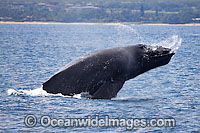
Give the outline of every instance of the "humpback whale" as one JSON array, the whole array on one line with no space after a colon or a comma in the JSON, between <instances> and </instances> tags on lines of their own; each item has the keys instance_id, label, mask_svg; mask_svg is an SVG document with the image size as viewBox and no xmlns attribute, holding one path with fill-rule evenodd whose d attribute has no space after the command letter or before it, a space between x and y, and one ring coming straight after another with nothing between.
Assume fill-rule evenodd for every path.
<instances>
[{"instance_id":1,"label":"humpback whale","mask_svg":"<svg viewBox=\"0 0 200 133\"><path fill-rule=\"evenodd\" d=\"M84 92L90 93L92 99L110 99L117 96L117 94L122 87L125 82L126 81L135 77L145 72L154 68L168 64L171 58L175 53L171 49L160 46L152 46L141 44L137 44L139 45L134 45L119 47L108 49L102 50L86 56L73 63L68 64L65 68L54 75L47 81L43 85L43 89L50 93L56 94L59 93L70 96Z\"/></svg>"}]
</instances>

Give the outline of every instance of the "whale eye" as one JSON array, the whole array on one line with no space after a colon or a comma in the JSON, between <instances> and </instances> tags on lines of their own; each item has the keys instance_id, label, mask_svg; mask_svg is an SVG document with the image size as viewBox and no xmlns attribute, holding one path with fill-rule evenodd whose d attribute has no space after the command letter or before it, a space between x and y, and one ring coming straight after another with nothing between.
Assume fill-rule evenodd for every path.
<instances>
[{"instance_id":1,"label":"whale eye","mask_svg":"<svg viewBox=\"0 0 200 133\"><path fill-rule=\"evenodd\" d=\"M146 46L142 44L138 44L138 47L142 49L145 49L146 47Z\"/></svg>"}]
</instances>

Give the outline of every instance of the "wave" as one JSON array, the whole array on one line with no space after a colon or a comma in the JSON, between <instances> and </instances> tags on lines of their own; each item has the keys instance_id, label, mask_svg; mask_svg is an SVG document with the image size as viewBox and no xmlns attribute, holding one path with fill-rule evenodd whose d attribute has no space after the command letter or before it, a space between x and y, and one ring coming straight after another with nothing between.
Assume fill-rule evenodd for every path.
<instances>
[{"instance_id":1,"label":"wave","mask_svg":"<svg viewBox=\"0 0 200 133\"><path fill-rule=\"evenodd\" d=\"M110 99L114 101L128 102L137 102L135 103L140 102L151 102L155 100L156 99L148 98L142 98L128 97L118 97Z\"/></svg>"}]
</instances>

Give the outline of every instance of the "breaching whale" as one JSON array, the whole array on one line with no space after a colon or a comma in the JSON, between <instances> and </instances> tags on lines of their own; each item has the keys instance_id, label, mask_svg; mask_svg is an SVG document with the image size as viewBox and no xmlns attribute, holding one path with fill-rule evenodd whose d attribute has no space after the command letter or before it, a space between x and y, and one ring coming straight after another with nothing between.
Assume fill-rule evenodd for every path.
<instances>
[{"instance_id":1,"label":"breaching whale","mask_svg":"<svg viewBox=\"0 0 200 133\"><path fill-rule=\"evenodd\" d=\"M168 64L171 58L175 54L172 50L168 48L151 46L140 44L134 45L114 48L110 49L102 50L84 57L75 62L68 65L62 70L57 73L44 83L43 84L43 89L50 93L56 94L59 93L66 95L72 96L75 94L79 94L83 92L88 92L92 96L91 99L110 99L117 96L117 94L122 87L125 82L126 81L135 77L145 72L154 68Z\"/></svg>"}]
</instances>

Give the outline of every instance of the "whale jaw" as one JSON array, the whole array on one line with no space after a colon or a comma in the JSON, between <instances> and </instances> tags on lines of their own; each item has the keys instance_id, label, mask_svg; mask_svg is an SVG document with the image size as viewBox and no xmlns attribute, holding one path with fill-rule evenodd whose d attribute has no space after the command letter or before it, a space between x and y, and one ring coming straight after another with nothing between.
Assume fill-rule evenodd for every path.
<instances>
[{"instance_id":1,"label":"whale jaw","mask_svg":"<svg viewBox=\"0 0 200 133\"><path fill-rule=\"evenodd\" d=\"M145 72L154 68L161 66L163 66L169 63L172 57L175 53L171 49L160 46L150 46L144 45L142 46L144 50L143 57L141 62L143 69L142 67L142 72Z\"/></svg>"}]
</instances>

